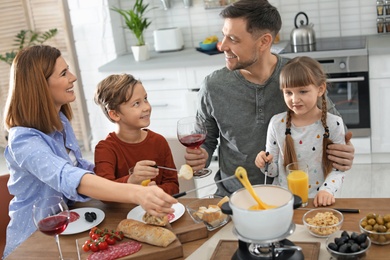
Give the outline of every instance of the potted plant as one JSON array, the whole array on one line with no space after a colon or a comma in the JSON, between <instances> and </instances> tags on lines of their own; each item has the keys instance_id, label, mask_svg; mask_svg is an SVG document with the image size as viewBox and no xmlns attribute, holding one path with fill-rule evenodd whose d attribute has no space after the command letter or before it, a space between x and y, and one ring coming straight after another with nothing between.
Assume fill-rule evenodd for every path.
<instances>
[{"instance_id":1,"label":"potted plant","mask_svg":"<svg viewBox=\"0 0 390 260\"><path fill-rule=\"evenodd\" d=\"M42 33L40 33L30 30L21 30L15 37L15 42L16 42L15 46L18 46L16 50L15 49L10 52L7 52L3 55L0 54L0 60L5 62L10 65L12 65L12 63L16 55L19 51L25 47L30 46L41 44L53 37L57 34L57 29L54 28Z\"/></svg>"},{"instance_id":2,"label":"potted plant","mask_svg":"<svg viewBox=\"0 0 390 260\"><path fill-rule=\"evenodd\" d=\"M137 40L137 45L131 47L133 52L134 57L136 61L146 60L149 59L149 52L147 47L145 44L144 35L144 31L148 28L151 23L148 18L144 17L145 12L148 11L149 4L144 4L143 0L136 0L134 5L132 9L128 10L122 9L115 7L113 7L110 9L118 13L124 18L127 28L133 33Z\"/></svg>"}]
</instances>

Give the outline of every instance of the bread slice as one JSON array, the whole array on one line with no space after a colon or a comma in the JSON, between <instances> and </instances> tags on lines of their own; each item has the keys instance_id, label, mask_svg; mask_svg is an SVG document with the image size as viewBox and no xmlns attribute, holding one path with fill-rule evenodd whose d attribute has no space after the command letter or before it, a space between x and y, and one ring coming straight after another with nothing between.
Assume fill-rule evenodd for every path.
<instances>
[{"instance_id":1,"label":"bread slice","mask_svg":"<svg viewBox=\"0 0 390 260\"><path fill-rule=\"evenodd\" d=\"M190 180L193 176L193 170L191 166L187 164L183 164L185 165L182 165L179 171L178 177L181 177L187 180Z\"/></svg>"},{"instance_id":2,"label":"bread slice","mask_svg":"<svg viewBox=\"0 0 390 260\"><path fill-rule=\"evenodd\" d=\"M202 220L214 227L218 226L221 222L225 220L227 216L221 212L221 209L216 205L210 205L204 212L202 218Z\"/></svg>"},{"instance_id":3,"label":"bread slice","mask_svg":"<svg viewBox=\"0 0 390 260\"><path fill-rule=\"evenodd\" d=\"M136 220L130 219L123 219L118 225L117 230L123 232L125 237L136 240L140 242L144 242L153 245L162 247L166 247L176 240L176 235L171 231L165 228L157 226L149 225Z\"/></svg>"},{"instance_id":4,"label":"bread slice","mask_svg":"<svg viewBox=\"0 0 390 260\"><path fill-rule=\"evenodd\" d=\"M165 226L169 223L168 216L166 215L163 217L157 217L150 214L146 212L145 213L142 218L143 221L148 224L159 226Z\"/></svg>"}]
</instances>

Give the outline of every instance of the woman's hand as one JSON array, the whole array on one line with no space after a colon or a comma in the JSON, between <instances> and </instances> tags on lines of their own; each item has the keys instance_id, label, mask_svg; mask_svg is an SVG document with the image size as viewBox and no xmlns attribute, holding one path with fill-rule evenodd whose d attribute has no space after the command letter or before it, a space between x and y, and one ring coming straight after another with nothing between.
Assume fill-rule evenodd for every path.
<instances>
[{"instance_id":1,"label":"woman's hand","mask_svg":"<svg viewBox=\"0 0 390 260\"><path fill-rule=\"evenodd\" d=\"M341 171L346 171L351 169L353 162L355 150L350 140L351 140L352 136L352 132L347 132L345 138L346 144L332 144L328 145L327 150L329 160L333 161L333 167Z\"/></svg>"},{"instance_id":2,"label":"woman's hand","mask_svg":"<svg viewBox=\"0 0 390 260\"><path fill-rule=\"evenodd\" d=\"M257 167L261 168L265 167L265 163L268 162L272 162L273 158L274 157L270 154L266 155L268 154L264 151L260 151L262 152L259 152L257 156L256 155L255 163Z\"/></svg>"},{"instance_id":3,"label":"woman's hand","mask_svg":"<svg viewBox=\"0 0 390 260\"><path fill-rule=\"evenodd\" d=\"M206 150L205 149L200 147L201 148L197 149L186 148L185 158L186 160L186 164L190 165L194 171L200 170L206 167L206 163L208 158L208 154Z\"/></svg>"},{"instance_id":4,"label":"woman's hand","mask_svg":"<svg viewBox=\"0 0 390 260\"><path fill-rule=\"evenodd\" d=\"M331 205L335 203L335 199L333 195L330 193L324 190L319 190L314 199L313 203L315 207L322 206L327 206Z\"/></svg>"},{"instance_id":5,"label":"woman's hand","mask_svg":"<svg viewBox=\"0 0 390 260\"><path fill-rule=\"evenodd\" d=\"M174 210L172 207L173 204L177 203L177 200L170 195L164 192L162 189L155 185L144 187L137 193L138 202L144 210L153 215L161 217L174 212Z\"/></svg>"},{"instance_id":6,"label":"woman's hand","mask_svg":"<svg viewBox=\"0 0 390 260\"><path fill-rule=\"evenodd\" d=\"M147 160L143 160L136 163L136 164L132 170L129 177L127 182L129 183L136 184L140 184L143 182L142 181L155 178L159 173L159 169L152 166L156 165L156 162Z\"/></svg>"}]
</instances>

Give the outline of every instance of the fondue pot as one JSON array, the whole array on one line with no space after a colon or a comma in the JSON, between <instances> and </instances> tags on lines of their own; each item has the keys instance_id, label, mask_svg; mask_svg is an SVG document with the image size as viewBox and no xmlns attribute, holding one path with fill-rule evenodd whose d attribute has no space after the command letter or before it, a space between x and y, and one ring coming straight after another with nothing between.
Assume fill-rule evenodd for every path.
<instances>
[{"instance_id":1,"label":"fondue pot","mask_svg":"<svg viewBox=\"0 0 390 260\"><path fill-rule=\"evenodd\" d=\"M226 214L230 214L235 228L239 235L248 239L258 241L267 241L282 236L288 232L292 223L294 205L298 205L301 201L298 196L298 202L294 202L295 197L290 191L280 186L270 185L254 185L253 188L255 192L265 203L276 206L276 208L261 210L249 210L250 207L257 204L246 188L244 188L237 191L232 194L228 203L227 202L222 205L222 211Z\"/></svg>"}]
</instances>

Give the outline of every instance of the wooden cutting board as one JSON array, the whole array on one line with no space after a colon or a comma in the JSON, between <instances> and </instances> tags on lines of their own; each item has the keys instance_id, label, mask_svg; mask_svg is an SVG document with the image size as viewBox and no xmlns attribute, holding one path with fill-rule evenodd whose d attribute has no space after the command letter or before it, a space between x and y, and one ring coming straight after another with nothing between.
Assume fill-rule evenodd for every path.
<instances>
[{"instance_id":1,"label":"wooden cutting board","mask_svg":"<svg viewBox=\"0 0 390 260\"><path fill-rule=\"evenodd\" d=\"M181 218L172 223L171 224L172 230L177 236L181 243L186 243L188 242L197 240L208 237L208 232L207 228L204 223L195 223L187 211L186 211Z\"/></svg>"},{"instance_id":2,"label":"wooden cutting board","mask_svg":"<svg viewBox=\"0 0 390 260\"><path fill-rule=\"evenodd\" d=\"M168 246L166 248L150 245L146 243L141 243L142 247L140 251L131 255L119 259L143 260L156 260L154 259L165 260L179 258L183 256L183 251L181 242L177 239ZM85 253L81 248L83 244L88 237L83 238L85 239L80 239L77 241L79 246L80 256L80 260L85 260L93 253L90 251ZM124 238L123 242L131 241L130 239Z\"/></svg>"}]
</instances>

